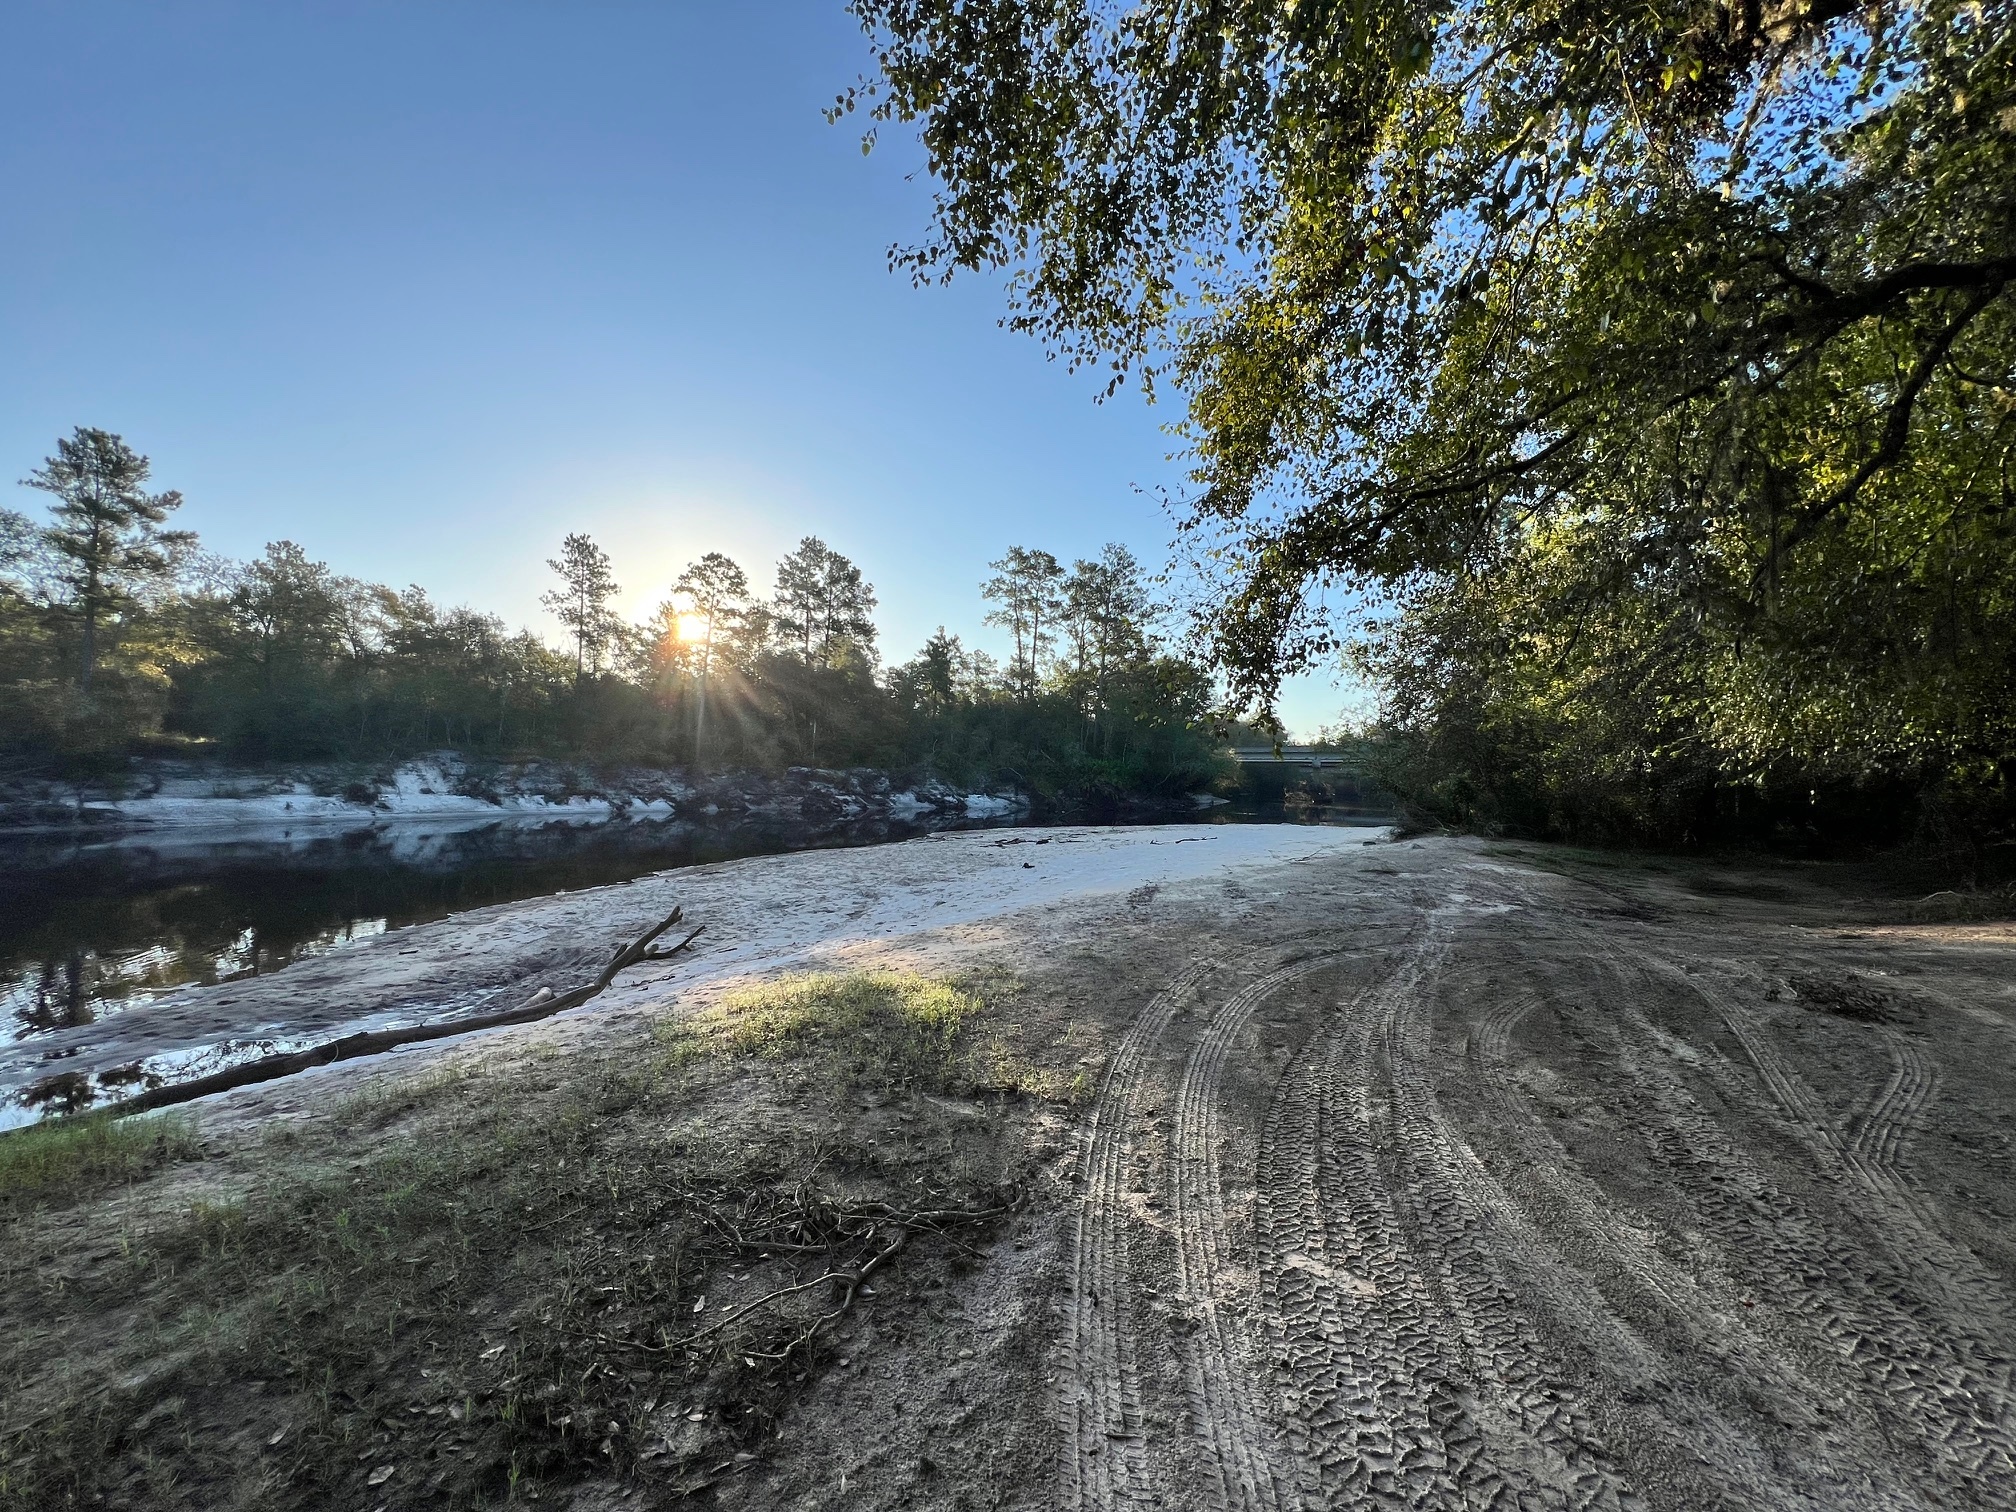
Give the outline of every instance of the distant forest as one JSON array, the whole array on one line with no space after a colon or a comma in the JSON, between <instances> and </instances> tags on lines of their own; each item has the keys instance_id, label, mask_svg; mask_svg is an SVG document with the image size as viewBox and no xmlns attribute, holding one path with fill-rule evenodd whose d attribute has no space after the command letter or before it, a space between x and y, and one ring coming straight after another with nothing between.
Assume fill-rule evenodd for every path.
<instances>
[{"instance_id":1,"label":"distant forest","mask_svg":"<svg viewBox=\"0 0 2016 1512\"><path fill-rule=\"evenodd\" d=\"M567 535L550 564L554 586L544 601L566 631L562 648L476 608L438 605L420 585L395 588L342 575L285 539L243 564L206 552L193 532L172 528L182 497L153 490L149 461L112 432L79 427L24 483L50 496L47 520L0 510L0 747L18 763L82 772L113 770L136 750L208 751L242 761L379 760L447 746L492 759L543 757L715 767L874 766L1017 784L1042 798L1191 792L1221 775L1210 674L1168 648L1147 573L1123 545L1066 567L1048 551L1015 547L993 564L980 592L1014 648L1005 664L940 629L909 661L885 667L873 618L878 596L853 561L811 536L778 563L766 598L736 562L711 551L691 563L649 621L631 624L613 611L618 567L586 534Z\"/></svg>"}]
</instances>

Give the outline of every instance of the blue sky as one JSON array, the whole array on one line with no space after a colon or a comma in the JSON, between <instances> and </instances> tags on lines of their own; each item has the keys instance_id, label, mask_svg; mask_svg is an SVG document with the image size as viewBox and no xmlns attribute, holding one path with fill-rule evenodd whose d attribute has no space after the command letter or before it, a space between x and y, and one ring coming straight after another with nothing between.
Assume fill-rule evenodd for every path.
<instances>
[{"instance_id":1,"label":"blue sky","mask_svg":"<svg viewBox=\"0 0 2016 1512\"><path fill-rule=\"evenodd\" d=\"M23 477L74 424L113 428L155 460L157 482L188 496L180 522L234 557L290 537L336 568L539 624L545 562L566 530L587 529L614 555L629 612L645 614L686 560L726 550L767 586L770 564L807 532L856 558L880 592L885 655L905 659L939 622L985 645L976 583L1008 544L1043 545L1067 561L1117 539L1159 565L1174 531L1153 492L1181 482L1162 408L1128 395L1096 405L1096 384L996 325L1004 304L996 280L919 290L885 267L889 244L922 233L930 196L913 147L890 134L864 158L856 125L826 126L819 111L869 60L839 0L747 6L605 0L535 3L196 4L7 0L0 31L0 465ZM1334 718L1341 694L1305 680L1282 709L1300 731Z\"/></svg>"}]
</instances>

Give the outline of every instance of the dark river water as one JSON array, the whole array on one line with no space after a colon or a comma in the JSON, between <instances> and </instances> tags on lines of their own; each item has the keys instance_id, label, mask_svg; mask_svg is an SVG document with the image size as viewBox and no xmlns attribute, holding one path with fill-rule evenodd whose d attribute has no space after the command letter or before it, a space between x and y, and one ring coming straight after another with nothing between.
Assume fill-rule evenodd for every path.
<instances>
[{"instance_id":1,"label":"dark river water","mask_svg":"<svg viewBox=\"0 0 2016 1512\"><path fill-rule=\"evenodd\" d=\"M174 988L267 972L378 933L492 904L610 884L666 869L791 850L884 843L949 826L878 821L823 827L747 820L700 822L668 821L393 823L365 829L224 840L164 835L82 843L71 837L0 841L0 1007L7 1035L17 1040L94 1021ZM1200 814L1205 822L1384 823L1360 811L1248 809ZM989 821L961 821L950 827L989 827Z\"/></svg>"}]
</instances>

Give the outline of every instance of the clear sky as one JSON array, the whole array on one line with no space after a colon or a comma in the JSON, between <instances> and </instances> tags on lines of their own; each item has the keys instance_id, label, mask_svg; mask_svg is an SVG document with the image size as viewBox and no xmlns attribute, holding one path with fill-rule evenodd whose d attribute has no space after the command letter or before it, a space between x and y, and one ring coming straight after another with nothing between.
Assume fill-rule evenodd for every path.
<instances>
[{"instance_id":1,"label":"clear sky","mask_svg":"<svg viewBox=\"0 0 2016 1512\"><path fill-rule=\"evenodd\" d=\"M905 660L939 623L980 644L984 564L1012 543L1046 547L1066 561L1119 539L1159 566L1174 531L1154 492L1181 482L1162 408L1130 394L1096 405L1096 385L1000 327L1000 285L984 277L920 291L886 269L887 247L925 229L929 193L914 145L890 135L864 158L856 122L828 127L819 110L869 62L864 40L837 0L727 6L687 0L407 0L361 3L6 0L0 21L0 467L21 478L77 423L120 431L188 501L178 523L239 558L285 536L345 573L429 590L537 626L547 558L567 531L587 529L614 556L627 612L645 615L688 559L722 549L767 589L771 563L808 532L855 558L879 591L885 657ZM1333 720L1342 694L1306 680L1283 703L1291 729Z\"/></svg>"}]
</instances>

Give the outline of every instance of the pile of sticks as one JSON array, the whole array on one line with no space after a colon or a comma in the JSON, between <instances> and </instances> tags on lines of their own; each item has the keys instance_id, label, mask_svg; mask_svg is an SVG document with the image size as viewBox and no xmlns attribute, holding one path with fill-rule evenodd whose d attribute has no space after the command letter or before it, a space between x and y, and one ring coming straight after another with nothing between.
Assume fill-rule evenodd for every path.
<instances>
[{"instance_id":1,"label":"pile of sticks","mask_svg":"<svg viewBox=\"0 0 2016 1512\"><path fill-rule=\"evenodd\" d=\"M695 1205L701 1220L728 1240L744 1260L782 1259L795 1255L823 1255L825 1264L818 1274L779 1287L731 1309L710 1323L677 1337L662 1331L656 1343L597 1334L599 1343L654 1354L697 1353L724 1343L728 1330L759 1315L777 1313L786 1299L825 1288L827 1304L808 1317L801 1314L790 1326L787 1336L764 1347L747 1340L731 1349L748 1361L784 1362L810 1346L817 1336L851 1309L866 1283L919 1233L953 1240L951 1230L1000 1218L1017 1204L1013 1191L998 1206L904 1209L874 1200L841 1204L814 1195L803 1182L754 1224L748 1211L733 1216L702 1201Z\"/></svg>"}]
</instances>

